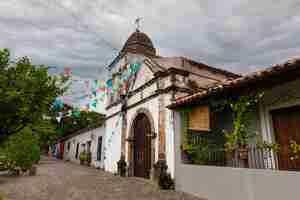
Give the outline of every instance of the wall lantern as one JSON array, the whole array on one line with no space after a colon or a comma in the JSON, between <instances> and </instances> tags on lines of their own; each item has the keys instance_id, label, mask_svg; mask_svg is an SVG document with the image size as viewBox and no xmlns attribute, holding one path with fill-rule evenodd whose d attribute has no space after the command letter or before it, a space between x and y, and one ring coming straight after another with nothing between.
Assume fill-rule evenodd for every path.
<instances>
[{"instance_id":1,"label":"wall lantern","mask_svg":"<svg viewBox=\"0 0 300 200\"><path fill-rule=\"evenodd\" d=\"M157 133L153 132L148 133L150 134L146 134L146 137L151 137L151 139L155 139L157 137Z\"/></svg>"}]
</instances>

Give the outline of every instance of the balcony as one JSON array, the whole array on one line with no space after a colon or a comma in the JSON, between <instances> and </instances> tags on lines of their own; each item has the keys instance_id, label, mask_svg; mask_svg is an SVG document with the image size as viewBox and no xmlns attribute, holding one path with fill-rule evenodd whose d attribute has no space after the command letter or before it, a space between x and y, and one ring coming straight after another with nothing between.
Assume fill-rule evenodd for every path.
<instances>
[{"instance_id":1,"label":"balcony","mask_svg":"<svg viewBox=\"0 0 300 200\"><path fill-rule=\"evenodd\" d=\"M195 148L187 153L188 152L182 152L182 162L186 164L204 165L225 167L240 168L263 169L275 170L279 170L300 171L300 159L291 159L292 152L283 155L289 155L286 157L282 157L283 153L282 154L283 149L276 152L272 149L258 147L257 145L253 144L248 145L246 149L244 149L242 153L239 149L237 149L231 152L225 151L221 145L215 145L217 144L209 145L205 144L199 137L192 137L192 144Z\"/></svg>"}]
</instances>

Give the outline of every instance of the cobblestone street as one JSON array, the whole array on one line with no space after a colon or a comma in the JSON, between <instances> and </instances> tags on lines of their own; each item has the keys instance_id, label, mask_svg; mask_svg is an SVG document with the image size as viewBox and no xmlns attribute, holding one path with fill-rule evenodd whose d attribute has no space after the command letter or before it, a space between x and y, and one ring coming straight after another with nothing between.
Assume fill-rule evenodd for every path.
<instances>
[{"instance_id":1,"label":"cobblestone street","mask_svg":"<svg viewBox=\"0 0 300 200\"><path fill-rule=\"evenodd\" d=\"M26 175L16 178L5 178L0 176L0 193L3 195L5 200L83 200L97 200L104 199L110 200L114 199L135 200L144 200L157 199L166 200L170 199L179 200L200 200L197 198L180 192L168 191L163 191L156 189L155 185L151 184L146 180L135 178L121 178L99 170L61 161L51 160L42 160L39 166L37 176L30 177Z\"/></svg>"}]
</instances>

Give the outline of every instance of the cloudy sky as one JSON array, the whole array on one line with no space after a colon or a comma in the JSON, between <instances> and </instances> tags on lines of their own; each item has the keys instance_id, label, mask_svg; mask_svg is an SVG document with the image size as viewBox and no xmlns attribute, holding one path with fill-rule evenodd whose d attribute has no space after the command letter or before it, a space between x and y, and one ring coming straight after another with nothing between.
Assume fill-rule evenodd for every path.
<instances>
[{"instance_id":1,"label":"cloudy sky","mask_svg":"<svg viewBox=\"0 0 300 200\"><path fill-rule=\"evenodd\" d=\"M161 56L185 56L210 65L219 67L240 73L244 73L272 65L300 55L300 0L184 0L87 0L8 0L0 2L0 47L10 48L14 56L30 56L34 63L62 67L71 67L79 76L100 79L105 77L105 67L117 53L116 49L120 49L127 38L135 29L134 23L135 17L142 17L142 31L146 32L152 39Z\"/></svg>"}]
</instances>

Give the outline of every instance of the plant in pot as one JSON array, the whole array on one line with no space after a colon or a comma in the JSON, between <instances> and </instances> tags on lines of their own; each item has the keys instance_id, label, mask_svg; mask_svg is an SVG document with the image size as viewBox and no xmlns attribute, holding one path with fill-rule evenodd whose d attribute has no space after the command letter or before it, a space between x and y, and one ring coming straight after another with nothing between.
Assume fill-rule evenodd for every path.
<instances>
[{"instance_id":1,"label":"plant in pot","mask_svg":"<svg viewBox=\"0 0 300 200\"><path fill-rule=\"evenodd\" d=\"M290 160L297 160L299 159L300 149L300 144L297 144L297 142L293 140L291 140L290 143L289 148L290 146L291 153Z\"/></svg>"},{"instance_id":2,"label":"plant in pot","mask_svg":"<svg viewBox=\"0 0 300 200\"><path fill-rule=\"evenodd\" d=\"M243 124L239 132L235 133L237 134L238 153L239 157L241 160L247 160L248 158L248 141L249 137L246 130L245 131L245 127Z\"/></svg>"},{"instance_id":3,"label":"plant in pot","mask_svg":"<svg viewBox=\"0 0 300 200\"><path fill-rule=\"evenodd\" d=\"M79 156L80 164L83 165L84 165L87 160L87 153L84 151L82 151Z\"/></svg>"},{"instance_id":4,"label":"plant in pot","mask_svg":"<svg viewBox=\"0 0 300 200\"><path fill-rule=\"evenodd\" d=\"M208 145L202 146L195 147L195 149L192 155L192 160L194 164L203 165L208 165L209 161L209 154L211 149L210 149Z\"/></svg>"},{"instance_id":5,"label":"plant in pot","mask_svg":"<svg viewBox=\"0 0 300 200\"><path fill-rule=\"evenodd\" d=\"M233 159L235 150L237 149L237 136L235 134L227 132L228 131L224 130L225 141L226 141L224 145L224 149L226 154L225 153L226 159L227 161L231 161Z\"/></svg>"},{"instance_id":6,"label":"plant in pot","mask_svg":"<svg viewBox=\"0 0 300 200\"><path fill-rule=\"evenodd\" d=\"M229 105L233 113L233 131L230 135L230 133L225 134L226 143L225 144L225 150L233 152L236 148L238 150L239 158L242 160L247 160L248 158L248 144L249 138L253 137L254 136L249 134L248 125L249 125L250 117L253 111L256 107L259 100L263 97L263 93L256 93L247 95L243 96L240 96L236 99L227 102Z\"/></svg>"},{"instance_id":7,"label":"plant in pot","mask_svg":"<svg viewBox=\"0 0 300 200\"><path fill-rule=\"evenodd\" d=\"M191 164L192 160L191 161L191 156L194 152L194 148L192 144L185 144L181 145L181 158L183 163L186 164Z\"/></svg>"},{"instance_id":8,"label":"plant in pot","mask_svg":"<svg viewBox=\"0 0 300 200\"><path fill-rule=\"evenodd\" d=\"M87 156L86 154L87 158L86 156L86 162L89 167L91 164L92 156L91 152L87 152Z\"/></svg>"},{"instance_id":9,"label":"plant in pot","mask_svg":"<svg viewBox=\"0 0 300 200\"><path fill-rule=\"evenodd\" d=\"M29 176L35 176L37 172L37 166L33 165L29 170Z\"/></svg>"},{"instance_id":10,"label":"plant in pot","mask_svg":"<svg viewBox=\"0 0 300 200\"><path fill-rule=\"evenodd\" d=\"M263 140L262 136L261 134L257 134L256 140L256 144L257 148L269 151L271 151L275 153L279 152L280 148L280 145L278 143L274 142L270 142Z\"/></svg>"}]
</instances>

